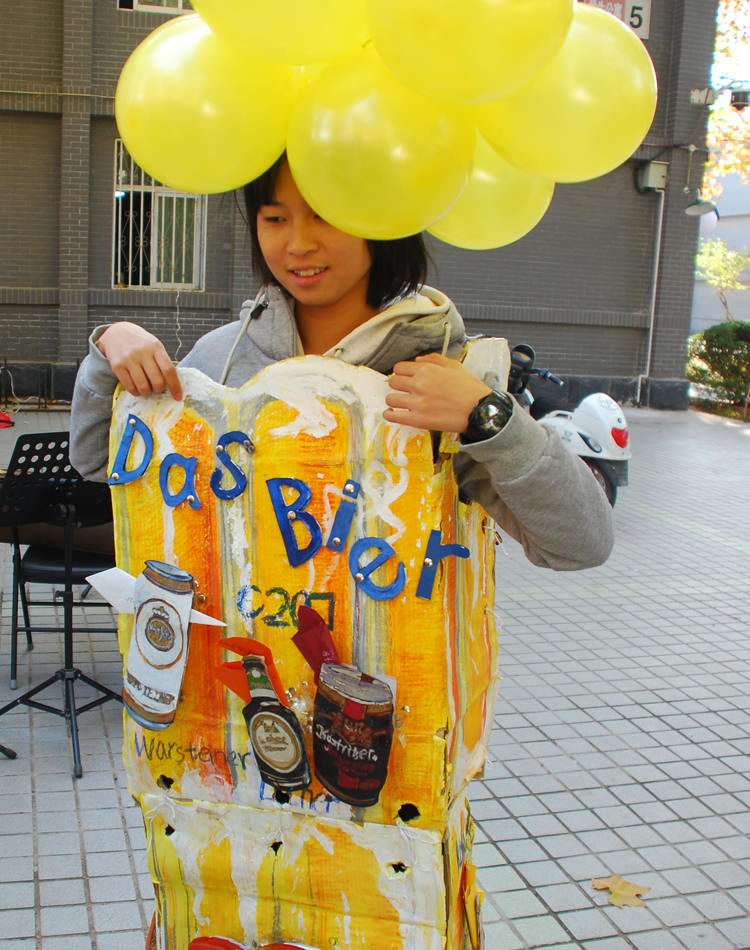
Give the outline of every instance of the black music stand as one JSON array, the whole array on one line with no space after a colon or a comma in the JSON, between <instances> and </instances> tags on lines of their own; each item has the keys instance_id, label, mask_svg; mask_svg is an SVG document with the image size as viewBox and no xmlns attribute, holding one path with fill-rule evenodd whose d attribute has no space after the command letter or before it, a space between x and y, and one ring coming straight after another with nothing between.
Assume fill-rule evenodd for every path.
<instances>
[{"instance_id":1,"label":"black music stand","mask_svg":"<svg viewBox=\"0 0 750 950\"><path fill-rule=\"evenodd\" d=\"M84 674L73 662L73 634L79 630L73 624L74 595L72 586L83 582L86 575L115 565L113 556L76 551L74 544L75 529L112 521L111 502L108 485L87 481L71 466L68 456L69 432L55 432L22 436L17 440L9 466L0 488L0 525L11 526L13 535L14 559L12 635L14 653L17 639L18 601L22 603L27 639L31 647L31 630L64 633L64 665L51 676L1 708L0 716L21 704L64 717L70 725L75 777L82 776L77 715L111 700L122 701L120 695ZM63 626L42 627L30 623L23 585L27 582L63 583ZM19 527L40 522L63 529L63 549L31 544L21 557ZM48 705L33 697L59 680L63 687L63 708ZM101 694L82 706L76 706L75 683L79 678ZM85 627L90 632L112 632L114 627Z\"/></svg>"}]
</instances>

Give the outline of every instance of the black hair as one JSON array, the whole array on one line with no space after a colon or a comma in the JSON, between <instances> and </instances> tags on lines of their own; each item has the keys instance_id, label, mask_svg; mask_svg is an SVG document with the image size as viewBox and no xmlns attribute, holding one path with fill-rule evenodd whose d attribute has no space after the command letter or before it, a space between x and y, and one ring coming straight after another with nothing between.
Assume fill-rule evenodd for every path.
<instances>
[{"instance_id":1,"label":"black hair","mask_svg":"<svg viewBox=\"0 0 750 950\"><path fill-rule=\"evenodd\" d=\"M402 238L390 240L367 240L372 259L367 294L367 302L369 306L379 309L398 296L416 292L426 279L428 262L427 252L421 233ZM275 283L275 279L267 266L259 244L257 232L257 217L261 206L272 203L275 182L281 168L287 159L285 152L267 171L243 187L251 247L252 266L255 276L264 283Z\"/></svg>"}]
</instances>

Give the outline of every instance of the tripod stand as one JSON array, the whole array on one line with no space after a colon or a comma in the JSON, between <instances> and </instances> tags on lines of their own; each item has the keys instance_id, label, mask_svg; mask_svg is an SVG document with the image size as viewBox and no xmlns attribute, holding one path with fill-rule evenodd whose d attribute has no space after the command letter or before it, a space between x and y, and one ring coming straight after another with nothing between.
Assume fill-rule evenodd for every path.
<instances>
[{"instance_id":1,"label":"tripod stand","mask_svg":"<svg viewBox=\"0 0 750 950\"><path fill-rule=\"evenodd\" d=\"M33 648L32 631L62 632L64 648L63 666L41 683L0 708L0 717L20 704L36 708L66 719L69 723L75 776L82 776L77 716L110 700L122 701L120 695L82 672L73 662L73 635L80 630L73 625L73 609L84 602L74 599L73 586L85 583L86 576L114 566L114 558L110 555L80 551L75 548L75 529L111 521L111 504L108 486L84 480L72 467L68 458L68 432L27 435L18 439L0 493L0 524L12 526L14 551L13 596L11 631L11 685L15 685L19 600L21 605L28 648ZM63 583L63 625L41 627L31 623L28 606L55 602L28 600L25 587L27 583ZM32 544L22 556L19 526L39 522L63 528L63 549ZM34 697L59 680L62 685L62 707L51 706ZM76 704L75 685L79 679L101 694L80 707ZM84 628L89 632L113 632L113 626Z\"/></svg>"}]
</instances>

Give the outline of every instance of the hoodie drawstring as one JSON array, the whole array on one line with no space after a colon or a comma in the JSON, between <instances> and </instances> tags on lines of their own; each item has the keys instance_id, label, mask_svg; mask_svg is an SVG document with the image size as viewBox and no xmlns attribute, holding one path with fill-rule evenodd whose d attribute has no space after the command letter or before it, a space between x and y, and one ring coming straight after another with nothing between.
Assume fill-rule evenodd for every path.
<instances>
[{"instance_id":1,"label":"hoodie drawstring","mask_svg":"<svg viewBox=\"0 0 750 950\"><path fill-rule=\"evenodd\" d=\"M219 381L221 385L225 384L229 371L231 363L240 341L247 331L249 324L253 319L257 319L269 305L266 286L264 285L259 290L247 314L243 320L237 335L231 348L227 356Z\"/></svg>"},{"instance_id":2,"label":"hoodie drawstring","mask_svg":"<svg viewBox=\"0 0 750 950\"><path fill-rule=\"evenodd\" d=\"M443 342L441 351L441 355L446 356L450 340L450 324L448 320L443 321Z\"/></svg>"}]
</instances>

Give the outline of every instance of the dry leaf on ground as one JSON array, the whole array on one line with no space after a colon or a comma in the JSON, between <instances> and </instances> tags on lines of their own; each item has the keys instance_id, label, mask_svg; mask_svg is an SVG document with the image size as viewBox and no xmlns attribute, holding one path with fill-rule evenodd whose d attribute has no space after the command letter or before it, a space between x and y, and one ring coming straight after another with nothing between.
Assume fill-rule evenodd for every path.
<instances>
[{"instance_id":1,"label":"dry leaf on ground","mask_svg":"<svg viewBox=\"0 0 750 950\"><path fill-rule=\"evenodd\" d=\"M625 880L619 875L612 875L607 879L591 879L594 888L603 890L607 888L610 892L609 902L617 906L645 906L643 901L639 898L638 894L644 894L650 889Z\"/></svg>"}]
</instances>

